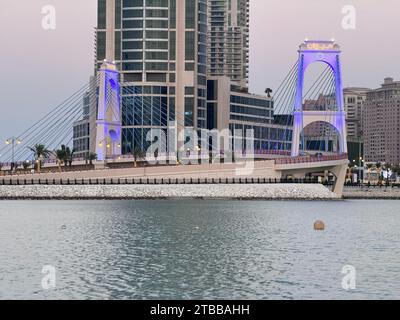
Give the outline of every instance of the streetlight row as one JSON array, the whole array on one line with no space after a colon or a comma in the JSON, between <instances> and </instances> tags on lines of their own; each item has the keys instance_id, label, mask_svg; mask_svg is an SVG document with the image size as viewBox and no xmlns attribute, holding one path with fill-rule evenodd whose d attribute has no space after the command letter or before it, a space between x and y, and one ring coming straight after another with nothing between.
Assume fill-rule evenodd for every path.
<instances>
[{"instance_id":1,"label":"streetlight row","mask_svg":"<svg viewBox=\"0 0 400 320\"><path fill-rule=\"evenodd\" d=\"M11 137L5 141L7 145L12 145L12 163L16 162L15 161L15 144L20 145L22 143L21 139L18 138L13 136L14 137Z\"/></svg>"}]
</instances>

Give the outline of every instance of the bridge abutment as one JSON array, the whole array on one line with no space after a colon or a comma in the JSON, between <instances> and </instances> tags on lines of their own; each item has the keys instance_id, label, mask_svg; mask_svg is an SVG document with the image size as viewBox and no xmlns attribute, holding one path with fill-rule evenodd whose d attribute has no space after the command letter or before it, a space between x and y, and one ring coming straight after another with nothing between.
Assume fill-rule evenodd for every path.
<instances>
[{"instance_id":1,"label":"bridge abutment","mask_svg":"<svg viewBox=\"0 0 400 320\"><path fill-rule=\"evenodd\" d=\"M344 196L343 195L344 187L346 176L348 164L342 164L344 165L339 165L334 167L331 171L335 176L336 178L333 188L333 192L340 197Z\"/></svg>"}]
</instances>

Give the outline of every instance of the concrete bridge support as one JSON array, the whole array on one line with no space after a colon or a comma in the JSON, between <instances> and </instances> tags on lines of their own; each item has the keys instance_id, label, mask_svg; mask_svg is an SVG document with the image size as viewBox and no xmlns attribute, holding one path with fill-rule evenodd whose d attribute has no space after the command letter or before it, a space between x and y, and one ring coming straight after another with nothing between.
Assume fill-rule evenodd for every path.
<instances>
[{"instance_id":1,"label":"concrete bridge support","mask_svg":"<svg viewBox=\"0 0 400 320\"><path fill-rule=\"evenodd\" d=\"M334 167L331 171L335 176L336 178L332 191L339 196L342 197L343 195L344 186L347 172L347 169L348 165L346 164L342 164L344 165L339 165Z\"/></svg>"}]
</instances>

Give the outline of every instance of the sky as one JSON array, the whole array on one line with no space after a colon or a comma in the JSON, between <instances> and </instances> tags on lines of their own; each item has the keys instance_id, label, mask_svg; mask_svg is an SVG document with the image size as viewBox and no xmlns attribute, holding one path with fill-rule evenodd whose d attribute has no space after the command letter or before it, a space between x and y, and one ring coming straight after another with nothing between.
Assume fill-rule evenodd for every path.
<instances>
[{"instance_id":1,"label":"sky","mask_svg":"<svg viewBox=\"0 0 400 320\"><path fill-rule=\"evenodd\" d=\"M0 141L20 133L88 82L94 68L94 28L96 24L97 0L26 0L22 1L8 0L0 0L0 59L2 76L0 90ZM400 42L398 36L400 28L400 0L250 0L251 9L250 34L250 90L254 93L263 93L266 87L277 88L297 59L298 46L305 39L335 39L341 45L343 52L343 74L345 86L378 87L388 75L400 80ZM52 5L56 10L56 23L55 30L46 30L42 28L43 15L41 11L44 5ZM345 6L351 6L355 9L356 17L354 29L343 28L342 20L348 17L342 11Z\"/></svg>"}]
</instances>

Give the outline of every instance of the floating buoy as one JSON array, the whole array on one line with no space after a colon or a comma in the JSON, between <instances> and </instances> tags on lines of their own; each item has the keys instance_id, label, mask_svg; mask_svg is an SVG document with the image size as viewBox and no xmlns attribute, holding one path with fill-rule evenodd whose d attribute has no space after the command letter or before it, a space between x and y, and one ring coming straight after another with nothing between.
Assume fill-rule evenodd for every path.
<instances>
[{"instance_id":1,"label":"floating buoy","mask_svg":"<svg viewBox=\"0 0 400 320\"><path fill-rule=\"evenodd\" d=\"M314 224L314 230L318 231L322 231L325 230L325 225L323 221L318 220L318 222L317 220Z\"/></svg>"},{"instance_id":2,"label":"floating buoy","mask_svg":"<svg viewBox=\"0 0 400 320\"><path fill-rule=\"evenodd\" d=\"M67 229L67 226L66 225L62 225L61 229L63 230Z\"/></svg>"}]
</instances>

